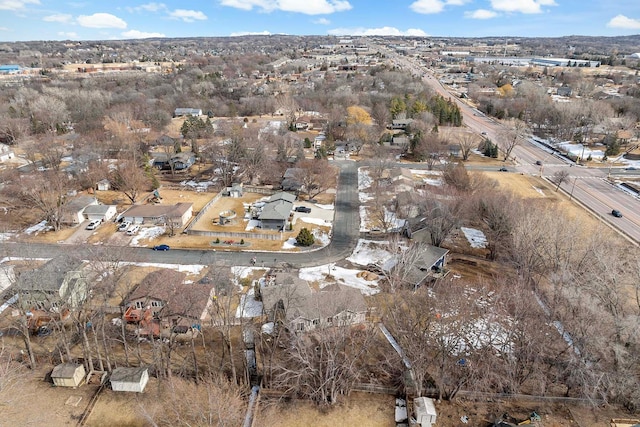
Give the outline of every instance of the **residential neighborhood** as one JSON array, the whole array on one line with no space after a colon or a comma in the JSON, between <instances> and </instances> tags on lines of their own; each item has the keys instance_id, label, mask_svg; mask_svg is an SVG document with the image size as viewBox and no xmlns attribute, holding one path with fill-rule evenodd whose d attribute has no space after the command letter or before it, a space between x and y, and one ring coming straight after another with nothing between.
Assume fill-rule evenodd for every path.
<instances>
[{"instance_id":1,"label":"residential neighborhood","mask_svg":"<svg viewBox=\"0 0 640 427\"><path fill-rule=\"evenodd\" d=\"M640 116L638 66L633 41L615 38L615 52L600 41L565 39L542 47L536 39L414 37L258 35L226 38L144 39L136 41L2 43L0 49L0 82L4 86L0 142L0 357L0 401L13 425L141 425L275 425L474 426L639 424L638 373L634 358L640 345L634 326L640 318L636 303L640 233ZM41 398L47 409L36 415L11 397L23 391ZM224 422L204 422L201 414L217 414Z\"/></svg>"}]
</instances>

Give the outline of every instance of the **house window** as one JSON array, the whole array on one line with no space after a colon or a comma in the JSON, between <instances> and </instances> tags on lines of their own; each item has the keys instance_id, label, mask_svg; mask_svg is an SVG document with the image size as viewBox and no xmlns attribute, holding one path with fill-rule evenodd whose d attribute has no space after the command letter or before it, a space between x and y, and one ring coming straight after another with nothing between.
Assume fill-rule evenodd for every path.
<instances>
[{"instance_id":1,"label":"house window","mask_svg":"<svg viewBox=\"0 0 640 427\"><path fill-rule=\"evenodd\" d=\"M301 322L296 324L296 330L299 331L304 331L304 323Z\"/></svg>"},{"instance_id":2,"label":"house window","mask_svg":"<svg viewBox=\"0 0 640 427\"><path fill-rule=\"evenodd\" d=\"M319 325L320 321L319 319L313 319L312 324L315 326Z\"/></svg>"},{"instance_id":3,"label":"house window","mask_svg":"<svg viewBox=\"0 0 640 427\"><path fill-rule=\"evenodd\" d=\"M327 319L327 323L332 324L333 322L333 317L328 317Z\"/></svg>"},{"instance_id":4,"label":"house window","mask_svg":"<svg viewBox=\"0 0 640 427\"><path fill-rule=\"evenodd\" d=\"M160 301L152 301L151 304L152 307L162 307L162 302Z\"/></svg>"},{"instance_id":5,"label":"house window","mask_svg":"<svg viewBox=\"0 0 640 427\"><path fill-rule=\"evenodd\" d=\"M141 301L136 301L135 306L136 309L142 309L144 306L143 302Z\"/></svg>"}]
</instances>

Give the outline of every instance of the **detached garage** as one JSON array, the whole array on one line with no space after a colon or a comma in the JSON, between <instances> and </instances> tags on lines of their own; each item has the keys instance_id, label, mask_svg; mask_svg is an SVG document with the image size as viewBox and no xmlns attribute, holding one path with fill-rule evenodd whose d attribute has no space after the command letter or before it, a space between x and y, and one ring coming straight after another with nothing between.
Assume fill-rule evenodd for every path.
<instances>
[{"instance_id":1,"label":"detached garage","mask_svg":"<svg viewBox=\"0 0 640 427\"><path fill-rule=\"evenodd\" d=\"M117 207L114 205L92 205L85 208L83 212L84 216L89 220L100 220L104 222L111 220L117 213Z\"/></svg>"},{"instance_id":2,"label":"detached garage","mask_svg":"<svg viewBox=\"0 0 640 427\"><path fill-rule=\"evenodd\" d=\"M51 373L51 377L55 386L64 387L78 387L82 382L85 376L85 370L83 364L63 363L56 366Z\"/></svg>"},{"instance_id":3,"label":"detached garage","mask_svg":"<svg viewBox=\"0 0 640 427\"><path fill-rule=\"evenodd\" d=\"M110 379L112 390L116 391L135 392L143 392L149 379L148 368L144 367L133 368L123 367L114 369L111 375Z\"/></svg>"}]
</instances>

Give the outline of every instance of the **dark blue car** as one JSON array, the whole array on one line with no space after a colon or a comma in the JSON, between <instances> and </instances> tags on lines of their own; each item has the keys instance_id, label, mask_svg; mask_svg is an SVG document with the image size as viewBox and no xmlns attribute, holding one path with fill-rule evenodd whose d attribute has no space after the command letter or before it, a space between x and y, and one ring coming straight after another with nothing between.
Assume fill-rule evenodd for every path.
<instances>
[{"instance_id":1,"label":"dark blue car","mask_svg":"<svg viewBox=\"0 0 640 427\"><path fill-rule=\"evenodd\" d=\"M170 250L170 246L165 244L160 244L162 245L157 245L153 247L153 250L156 251L166 251Z\"/></svg>"}]
</instances>

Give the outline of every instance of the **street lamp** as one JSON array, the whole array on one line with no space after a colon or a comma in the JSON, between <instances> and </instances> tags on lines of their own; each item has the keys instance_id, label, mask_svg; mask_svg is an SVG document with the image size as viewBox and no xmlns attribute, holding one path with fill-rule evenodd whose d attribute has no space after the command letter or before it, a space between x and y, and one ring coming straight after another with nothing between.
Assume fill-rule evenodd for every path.
<instances>
[{"instance_id":1,"label":"street lamp","mask_svg":"<svg viewBox=\"0 0 640 427\"><path fill-rule=\"evenodd\" d=\"M572 199L572 197L575 186L578 179L577 175L574 179L574 180L570 194L570 202Z\"/></svg>"}]
</instances>

